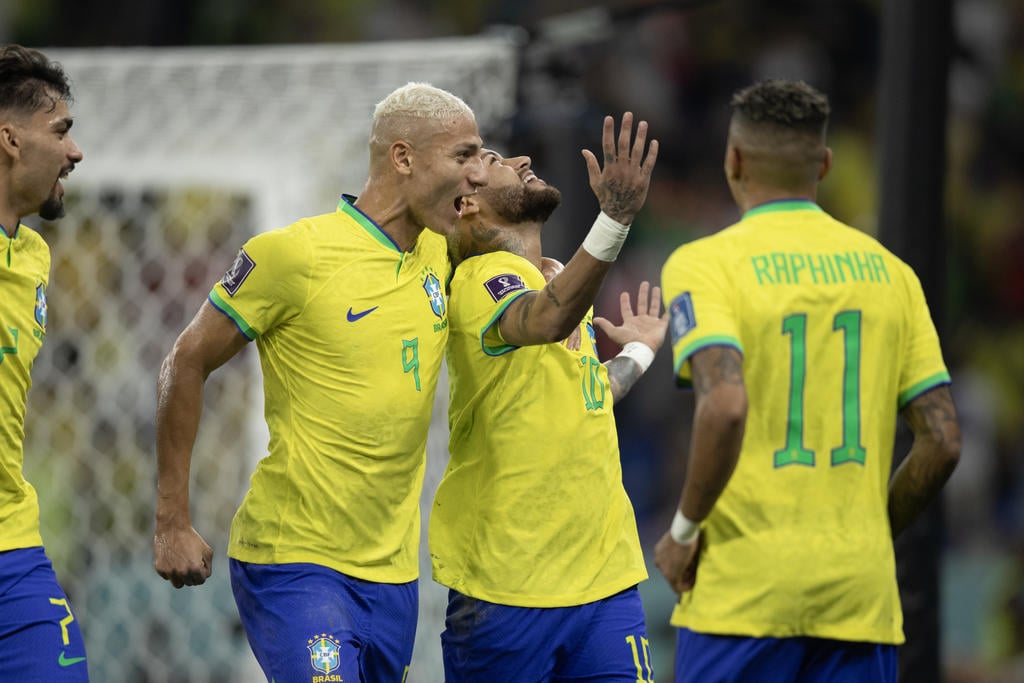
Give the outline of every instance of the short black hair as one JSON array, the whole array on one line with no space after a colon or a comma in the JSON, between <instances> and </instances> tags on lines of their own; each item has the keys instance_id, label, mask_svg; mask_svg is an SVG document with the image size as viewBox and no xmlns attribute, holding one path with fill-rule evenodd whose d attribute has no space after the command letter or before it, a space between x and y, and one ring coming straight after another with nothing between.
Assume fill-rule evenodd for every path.
<instances>
[{"instance_id":1,"label":"short black hair","mask_svg":"<svg viewBox=\"0 0 1024 683\"><path fill-rule=\"evenodd\" d=\"M744 122L755 126L768 125L792 130L796 132L823 135L830 115L830 106L826 96L803 81L771 79L757 82L736 92L731 99L731 106Z\"/></svg>"},{"instance_id":2,"label":"short black hair","mask_svg":"<svg viewBox=\"0 0 1024 683\"><path fill-rule=\"evenodd\" d=\"M13 110L30 113L34 112L54 98L68 102L72 101L70 82L61 65L49 59L40 51L14 44L0 47L0 110Z\"/></svg>"}]
</instances>

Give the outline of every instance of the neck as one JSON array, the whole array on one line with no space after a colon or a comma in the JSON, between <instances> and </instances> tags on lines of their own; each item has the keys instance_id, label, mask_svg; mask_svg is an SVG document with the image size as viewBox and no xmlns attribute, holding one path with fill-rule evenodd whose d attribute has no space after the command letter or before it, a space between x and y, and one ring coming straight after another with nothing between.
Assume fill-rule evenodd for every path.
<instances>
[{"instance_id":1,"label":"neck","mask_svg":"<svg viewBox=\"0 0 1024 683\"><path fill-rule=\"evenodd\" d=\"M542 223L527 223L511 226L494 223L489 224L479 219L471 222L468 229L470 241L468 253L488 253L498 251L506 251L520 256L528 260L540 270L542 251L540 235Z\"/></svg>"},{"instance_id":2,"label":"neck","mask_svg":"<svg viewBox=\"0 0 1024 683\"><path fill-rule=\"evenodd\" d=\"M745 213L753 208L773 201L803 199L813 202L817 202L817 186L790 189L782 188L774 188L762 186L749 186L741 189L736 195L736 200L741 212Z\"/></svg>"},{"instance_id":3,"label":"neck","mask_svg":"<svg viewBox=\"0 0 1024 683\"><path fill-rule=\"evenodd\" d=\"M368 217L404 251L408 251L412 249L424 227L417 222L412 215L408 204L400 192L392 192L371 179L367 183L354 205Z\"/></svg>"},{"instance_id":4,"label":"neck","mask_svg":"<svg viewBox=\"0 0 1024 683\"><path fill-rule=\"evenodd\" d=\"M14 213L9 211L7 212L0 212L0 227L7 236L13 238L17 230L20 223L20 217Z\"/></svg>"}]
</instances>

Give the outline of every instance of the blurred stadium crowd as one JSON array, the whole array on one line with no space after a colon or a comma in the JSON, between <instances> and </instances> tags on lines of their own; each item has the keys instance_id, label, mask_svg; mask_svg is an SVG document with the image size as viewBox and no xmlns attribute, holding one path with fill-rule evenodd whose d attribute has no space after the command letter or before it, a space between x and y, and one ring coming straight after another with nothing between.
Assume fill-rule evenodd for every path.
<instances>
[{"instance_id":1,"label":"blurred stadium crowd","mask_svg":"<svg viewBox=\"0 0 1024 683\"><path fill-rule=\"evenodd\" d=\"M664 259L676 245L714 232L739 218L721 173L730 93L762 76L803 78L830 95L833 108L830 142L836 162L818 200L836 218L874 234L879 182L876 145L881 0L788 0L766 3L751 0L591 3L562 0L309 0L299 4L282 0L202 2L198 0L103 3L80 0L7 0L0 3L0 41L59 47L349 42L473 35L502 28L519 32L522 45L517 115L508 123L508 154L530 154L536 174L563 190L564 203L546 227L545 246L549 255L566 261L588 227L595 208L579 150L599 144L601 115L631 110L648 120L662 147L647 205L603 291L598 313L617 316L617 295L642 280L658 280ZM1024 669L1024 266L1024 13L1024 3L1014 0L955 0L955 42L950 76L946 192L948 255L944 318L938 320L963 426L963 457L946 491L943 609L944 654L949 681L1022 680ZM667 524L682 480L691 397L672 385L670 354L663 350L652 369L617 411L625 477L648 551ZM651 621L667 622L667 608L651 610ZM474 93L459 93L472 104Z\"/></svg>"}]
</instances>

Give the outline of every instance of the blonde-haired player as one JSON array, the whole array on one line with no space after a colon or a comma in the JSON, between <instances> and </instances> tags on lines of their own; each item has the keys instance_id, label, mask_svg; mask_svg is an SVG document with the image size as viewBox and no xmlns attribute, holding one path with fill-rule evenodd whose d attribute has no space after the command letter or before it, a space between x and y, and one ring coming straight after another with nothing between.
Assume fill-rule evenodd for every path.
<instances>
[{"instance_id":1,"label":"blonde-haired player","mask_svg":"<svg viewBox=\"0 0 1024 683\"><path fill-rule=\"evenodd\" d=\"M233 520L228 551L233 591L250 644L268 679L278 683L320 681L403 681L410 663L416 629L420 490L434 393L448 335L447 300L443 289L451 271L442 234L458 219L464 197L486 183L476 123L471 109L454 94L417 82L397 89L377 106L373 120L369 176L360 197L343 196L336 210L251 238L169 353L160 372L157 435L159 471L154 565L158 573L178 587L201 584L209 576L212 550L192 527L189 515L189 464L200 416L205 378L253 339L257 344L263 370L269 453L259 462L247 494Z\"/></svg>"}]
</instances>

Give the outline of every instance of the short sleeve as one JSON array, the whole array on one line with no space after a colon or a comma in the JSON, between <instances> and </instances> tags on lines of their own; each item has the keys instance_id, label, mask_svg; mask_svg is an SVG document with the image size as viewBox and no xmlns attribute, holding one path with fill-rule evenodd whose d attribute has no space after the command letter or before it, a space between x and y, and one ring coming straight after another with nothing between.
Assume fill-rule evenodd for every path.
<instances>
[{"instance_id":1,"label":"short sleeve","mask_svg":"<svg viewBox=\"0 0 1024 683\"><path fill-rule=\"evenodd\" d=\"M662 271L662 289L665 306L669 313L674 372L678 383L687 386L692 378L688 360L694 353L709 346L722 345L734 347L742 353L735 299L735 286L730 275L711 249L706 248L707 242L702 240L679 248L667 259Z\"/></svg>"},{"instance_id":2,"label":"short sleeve","mask_svg":"<svg viewBox=\"0 0 1024 683\"><path fill-rule=\"evenodd\" d=\"M919 279L909 266L903 264L905 280L909 299L908 316L909 332L906 336L903 352L904 361L900 373L898 408L901 409L914 398L937 386L950 383L950 377L942 357L938 336Z\"/></svg>"},{"instance_id":3,"label":"short sleeve","mask_svg":"<svg viewBox=\"0 0 1024 683\"><path fill-rule=\"evenodd\" d=\"M472 257L456 269L452 294L454 314L460 317L459 325L462 329L473 330L479 337L483 352L491 356L501 355L518 348L506 343L501 337L498 322L509 305L519 297L544 286L543 276L530 262L519 256L506 252L493 252Z\"/></svg>"},{"instance_id":4,"label":"short sleeve","mask_svg":"<svg viewBox=\"0 0 1024 683\"><path fill-rule=\"evenodd\" d=\"M246 242L221 280L214 285L209 297L212 304L232 319L246 337L252 340L297 315L303 310L308 297L311 268L312 252L310 243L298 223L290 227L257 235Z\"/></svg>"}]
</instances>

